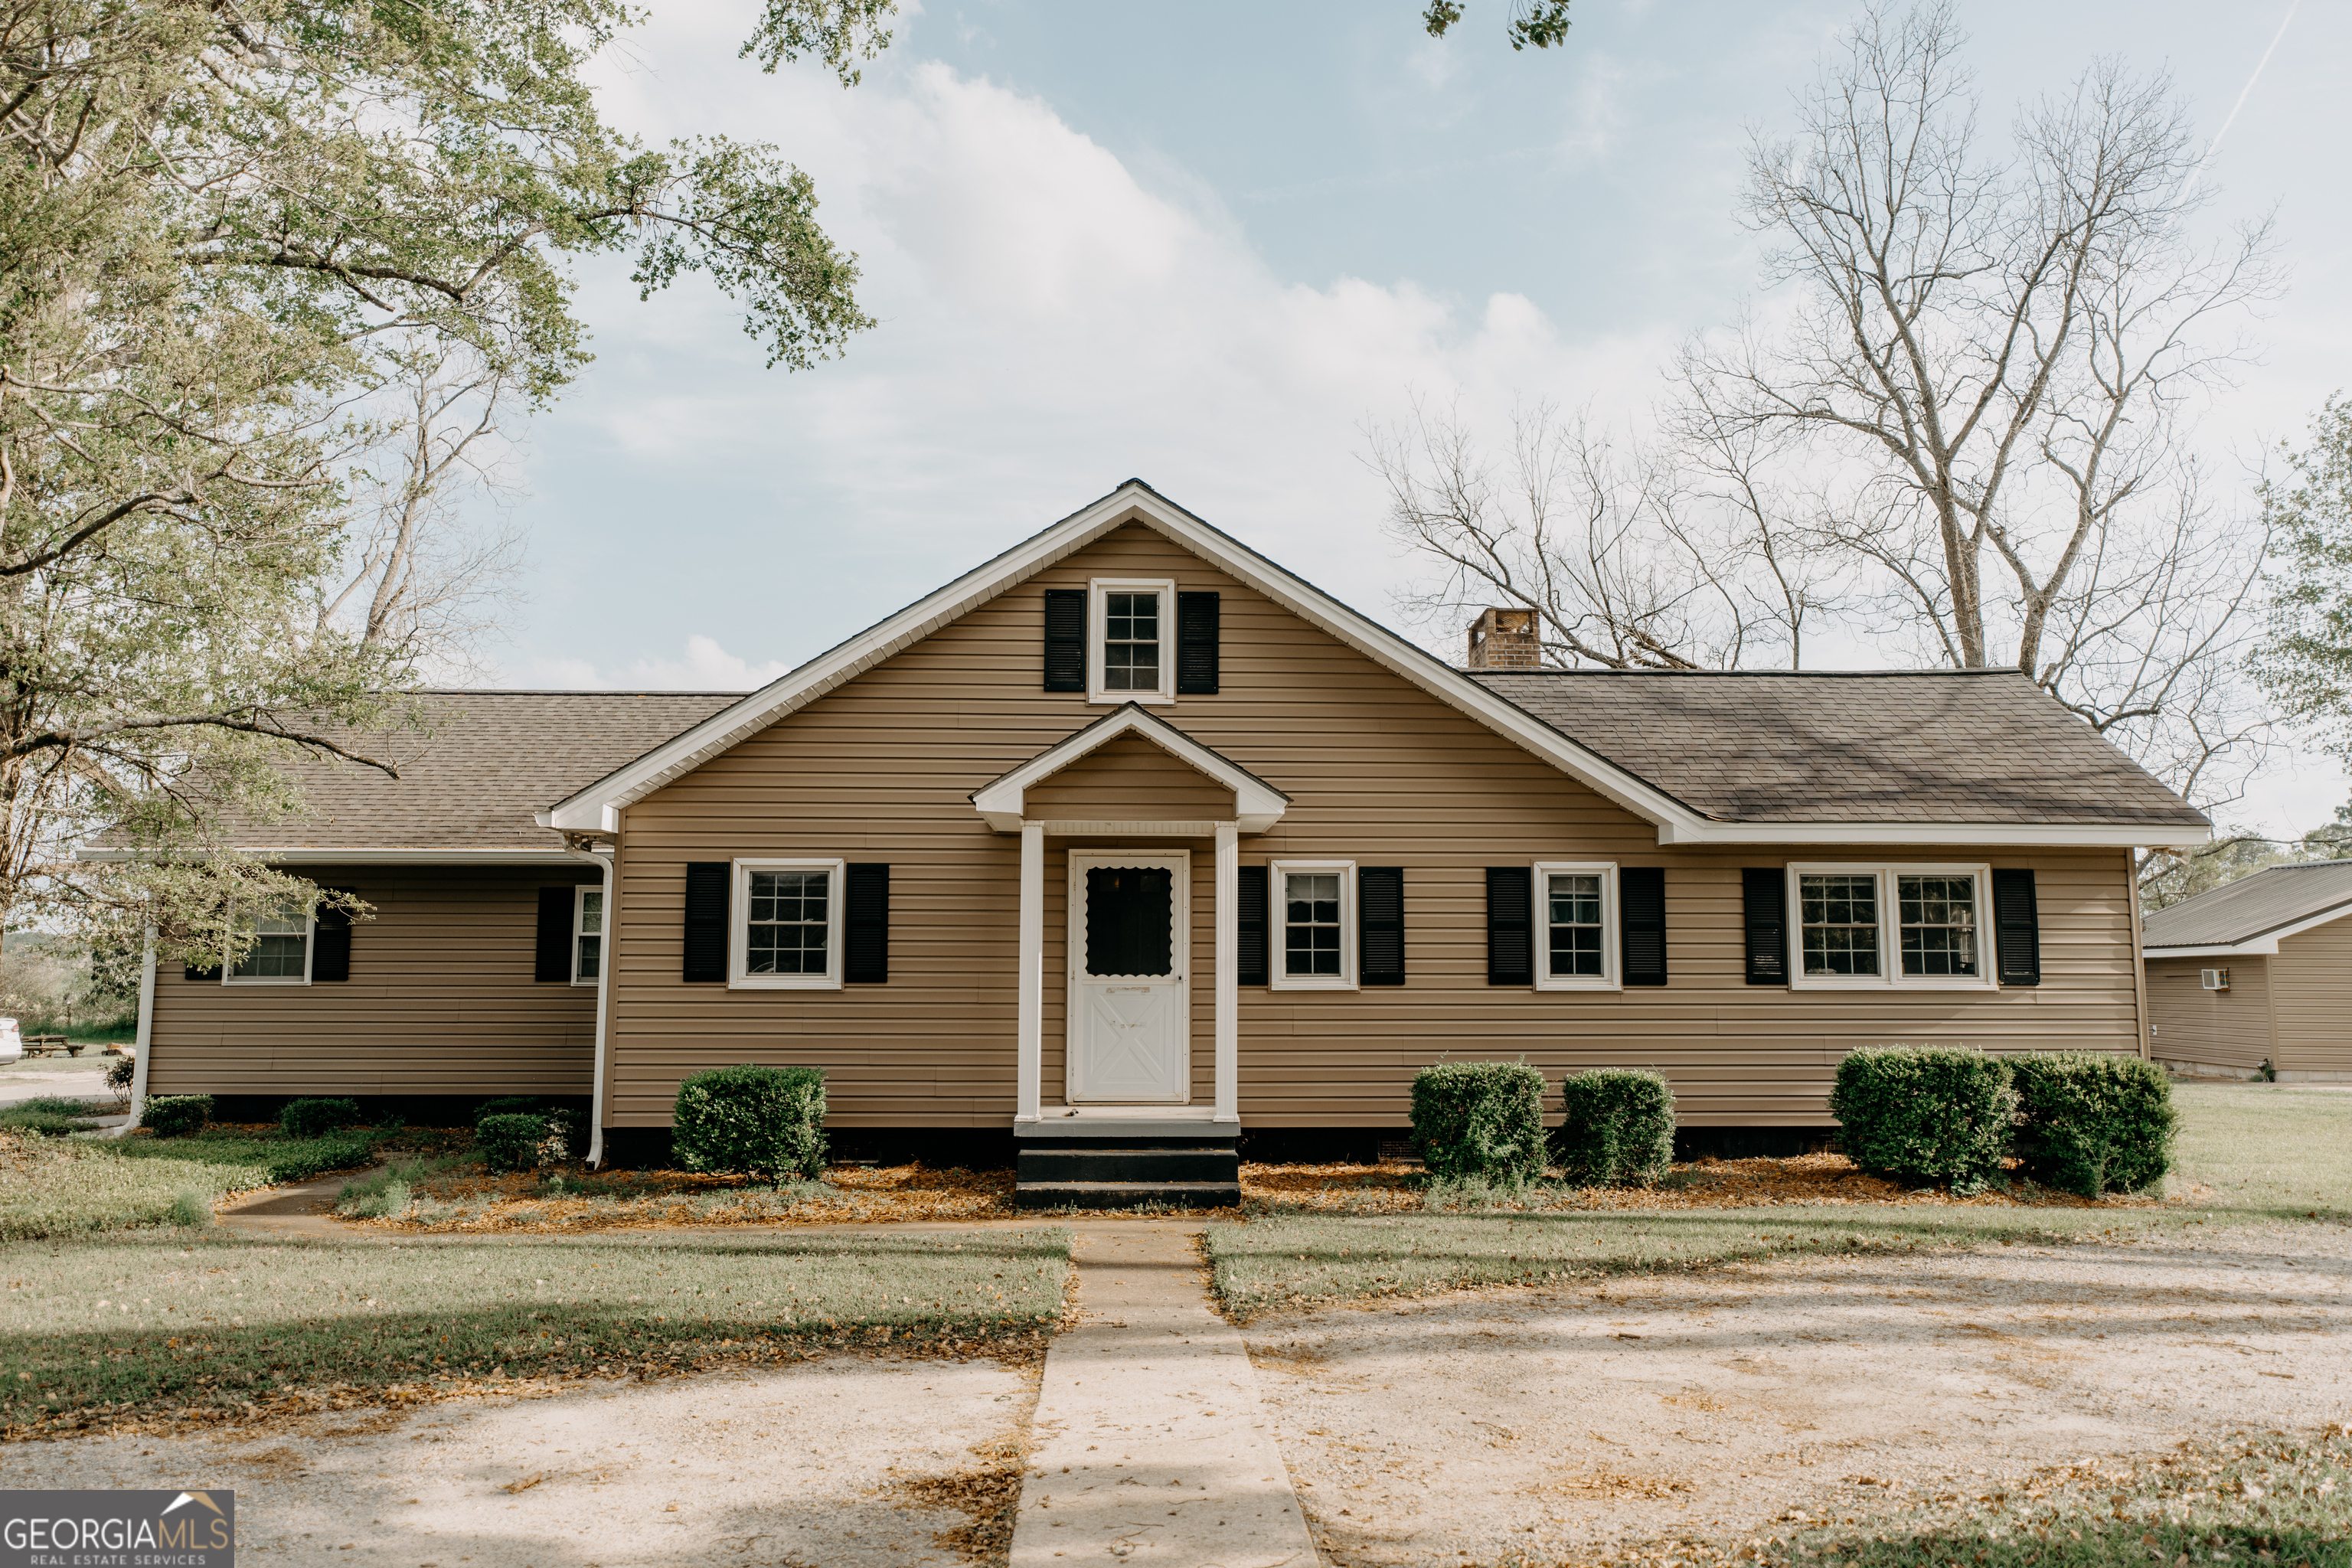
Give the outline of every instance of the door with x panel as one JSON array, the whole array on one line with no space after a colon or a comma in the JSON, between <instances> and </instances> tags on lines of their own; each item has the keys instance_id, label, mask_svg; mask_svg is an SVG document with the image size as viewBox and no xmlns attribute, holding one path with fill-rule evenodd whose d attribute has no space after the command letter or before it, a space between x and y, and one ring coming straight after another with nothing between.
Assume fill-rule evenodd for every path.
<instances>
[{"instance_id":1,"label":"door with x panel","mask_svg":"<svg viewBox=\"0 0 2352 1568\"><path fill-rule=\"evenodd\" d=\"M1186 1103L1190 1098L1189 945L1189 851L1072 851L1070 858L1070 952L1066 1097L1070 1103Z\"/></svg>"}]
</instances>

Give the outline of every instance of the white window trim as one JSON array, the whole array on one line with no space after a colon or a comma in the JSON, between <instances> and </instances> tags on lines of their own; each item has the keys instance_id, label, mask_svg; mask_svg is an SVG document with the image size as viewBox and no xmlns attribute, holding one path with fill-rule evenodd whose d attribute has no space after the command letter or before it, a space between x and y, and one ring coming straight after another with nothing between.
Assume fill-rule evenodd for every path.
<instances>
[{"instance_id":1,"label":"white window trim","mask_svg":"<svg viewBox=\"0 0 2352 1568\"><path fill-rule=\"evenodd\" d=\"M1886 991L1997 991L1991 924L1990 867L1983 864L1850 862L1790 863L1787 868L1785 938L1790 962L1790 984L1792 989ZM1906 875L1970 876L1976 888L1977 977L1944 976L1907 976L1901 973L1898 878ZM1874 976L1809 975L1804 973L1801 877L1807 875L1874 875L1878 889L1880 974Z\"/></svg>"},{"instance_id":2,"label":"white window trim","mask_svg":"<svg viewBox=\"0 0 2352 1568\"><path fill-rule=\"evenodd\" d=\"M1586 862L1540 862L1533 865L1533 936L1536 989L1546 991L1621 991L1621 905L1618 890L1618 868L1615 863ZM1549 879L1554 875L1596 875L1601 878L1602 974L1554 976L1549 970Z\"/></svg>"},{"instance_id":3,"label":"white window trim","mask_svg":"<svg viewBox=\"0 0 2352 1568\"><path fill-rule=\"evenodd\" d=\"M791 989L826 990L842 988L843 936L845 861L839 859L776 858L739 858L734 861L730 900L730 989ZM828 872L827 926L827 968L823 974L751 973L747 972L749 875L752 870L823 869Z\"/></svg>"},{"instance_id":4,"label":"white window trim","mask_svg":"<svg viewBox=\"0 0 2352 1568\"><path fill-rule=\"evenodd\" d=\"M1118 704L1132 701L1148 705L1172 705L1176 655L1175 583L1173 579L1095 578L1088 583L1087 657L1089 702ZM1160 636L1160 689L1156 692L1106 690L1104 658L1107 595L1110 593L1148 592L1159 595Z\"/></svg>"},{"instance_id":5,"label":"white window trim","mask_svg":"<svg viewBox=\"0 0 2352 1568\"><path fill-rule=\"evenodd\" d=\"M1285 859L1269 862L1268 929L1268 981L1270 989L1303 991L1354 991L1358 989L1358 934L1355 861ZM1293 873L1339 873L1340 877L1340 973L1335 976L1289 976L1286 973L1286 875Z\"/></svg>"},{"instance_id":6,"label":"white window trim","mask_svg":"<svg viewBox=\"0 0 2352 1568\"><path fill-rule=\"evenodd\" d=\"M582 976L580 960L581 941L584 933L582 928L585 900L589 894L603 894L604 889L601 883L584 883L575 888L571 934L572 980L573 985L593 987L599 983L596 976ZM600 970L609 959L610 946L608 934L604 928L610 924L600 913Z\"/></svg>"},{"instance_id":7,"label":"white window trim","mask_svg":"<svg viewBox=\"0 0 2352 1568\"><path fill-rule=\"evenodd\" d=\"M316 920L314 912L305 916L303 972L300 977L286 976L235 975L233 965L224 953L221 983L226 985L307 986L312 984L311 976L315 957Z\"/></svg>"}]
</instances>

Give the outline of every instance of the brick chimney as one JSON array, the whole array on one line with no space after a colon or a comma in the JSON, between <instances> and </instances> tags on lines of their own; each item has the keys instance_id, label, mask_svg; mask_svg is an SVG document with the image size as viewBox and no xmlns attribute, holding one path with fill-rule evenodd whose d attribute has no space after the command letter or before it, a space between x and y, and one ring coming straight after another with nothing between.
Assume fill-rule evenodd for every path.
<instances>
[{"instance_id":1,"label":"brick chimney","mask_svg":"<svg viewBox=\"0 0 2352 1568\"><path fill-rule=\"evenodd\" d=\"M1486 608L1468 631L1467 668L1471 669L1537 669L1542 666L1535 611L1523 608Z\"/></svg>"}]
</instances>

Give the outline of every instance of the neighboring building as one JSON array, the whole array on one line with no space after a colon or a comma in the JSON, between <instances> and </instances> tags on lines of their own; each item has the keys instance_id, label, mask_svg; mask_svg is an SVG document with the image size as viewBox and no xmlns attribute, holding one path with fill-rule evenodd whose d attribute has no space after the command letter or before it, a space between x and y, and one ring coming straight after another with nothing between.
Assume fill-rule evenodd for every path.
<instances>
[{"instance_id":1,"label":"neighboring building","mask_svg":"<svg viewBox=\"0 0 2352 1568\"><path fill-rule=\"evenodd\" d=\"M379 906L350 934L293 926L269 983L167 972L155 985L150 1088L159 1091L593 1094L601 1128L661 1128L688 1074L744 1059L824 1068L835 1127L991 1131L1024 1137L1231 1139L1240 1128L1402 1128L1414 1071L1444 1058L1524 1058L1551 1073L1603 1066L1657 1068L1673 1080L1686 1125L1822 1128L1834 1065L1853 1047L1893 1042L2144 1051L2132 847L2206 842L2208 823L2015 671L1840 675L1547 673L1526 611L1488 612L1473 632L1471 668L1451 668L1134 481L759 691L735 700L607 694L447 693L455 718L398 783L334 769L300 846L260 847ZM591 886L599 899L595 985L572 986Z\"/></svg>"},{"instance_id":2,"label":"neighboring building","mask_svg":"<svg viewBox=\"0 0 2352 1568\"><path fill-rule=\"evenodd\" d=\"M2273 866L2146 917L2144 939L2153 1056L2181 1072L2244 1077L2269 1061L2281 1081L2352 1081L2352 860Z\"/></svg>"}]
</instances>

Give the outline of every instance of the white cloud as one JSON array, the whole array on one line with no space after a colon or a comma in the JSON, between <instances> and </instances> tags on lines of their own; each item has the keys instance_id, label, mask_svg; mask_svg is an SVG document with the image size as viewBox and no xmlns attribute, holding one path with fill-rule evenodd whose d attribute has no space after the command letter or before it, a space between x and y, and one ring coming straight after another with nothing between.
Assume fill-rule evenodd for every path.
<instances>
[{"instance_id":1,"label":"white cloud","mask_svg":"<svg viewBox=\"0 0 2352 1568\"><path fill-rule=\"evenodd\" d=\"M752 661L727 651L716 639L700 634L686 637L682 658L640 658L605 668L588 659L569 656L531 655L509 663L509 683L527 689L589 689L733 691L755 689L781 677L791 667L780 660Z\"/></svg>"}]
</instances>

